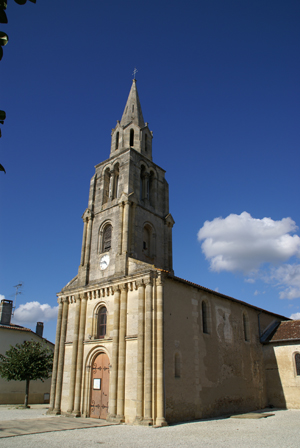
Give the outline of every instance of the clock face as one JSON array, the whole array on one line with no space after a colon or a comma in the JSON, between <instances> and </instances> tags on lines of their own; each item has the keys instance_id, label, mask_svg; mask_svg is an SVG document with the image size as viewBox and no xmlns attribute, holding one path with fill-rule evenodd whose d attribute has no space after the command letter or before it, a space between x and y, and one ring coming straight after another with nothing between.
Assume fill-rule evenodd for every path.
<instances>
[{"instance_id":1,"label":"clock face","mask_svg":"<svg viewBox=\"0 0 300 448\"><path fill-rule=\"evenodd\" d=\"M108 266L110 261L110 258L108 254L104 255L103 255L100 260L100 268L101 270L105 270Z\"/></svg>"}]
</instances>

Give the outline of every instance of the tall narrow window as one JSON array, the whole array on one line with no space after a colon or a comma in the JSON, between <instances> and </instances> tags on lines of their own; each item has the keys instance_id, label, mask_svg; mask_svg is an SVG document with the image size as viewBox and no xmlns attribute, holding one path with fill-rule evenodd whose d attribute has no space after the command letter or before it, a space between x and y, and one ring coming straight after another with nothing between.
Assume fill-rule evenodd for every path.
<instances>
[{"instance_id":1,"label":"tall narrow window","mask_svg":"<svg viewBox=\"0 0 300 448\"><path fill-rule=\"evenodd\" d=\"M202 301L202 325L203 333L209 334L208 333L208 312L207 303L204 301Z\"/></svg>"},{"instance_id":2,"label":"tall narrow window","mask_svg":"<svg viewBox=\"0 0 300 448\"><path fill-rule=\"evenodd\" d=\"M151 229L148 225L144 227L143 232L143 250L146 256L151 256L150 248L151 242Z\"/></svg>"},{"instance_id":3,"label":"tall narrow window","mask_svg":"<svg viewBox=\"0 0 300 448\"><path fill-rule=\"evenodd\" d=\"M105 252L110 250L111 248L112 231L112 227L109 223L105 228L103 234L103 238L102 251Z\"/></svg>"},{"instance_id":4,"label":"tall narrow window","mask_svg":"<svg viewBox=\"0 0 300 448\"><path fill-rule=\"evenodd\" d=\"M134 111L134 103L132 106L132 114Z\"/></svg>"},{"instance_id":5,"label":"tall narrow window","mask_svg":"<svg viewBox=\"0 0 300 448\"><path fill-rule=\"evenodd\" d=\"M295 356L296 373L297 376L300 376L300 353L296 353Z\"/></svg>"},{"instance_id":6,"label":"tall narrow window","mask_svg":"<svg viewBox=\"0 0 300 448\"><path fill-rule=\"evenodd\" d=\"M148 137L146 133L145 135L145 152L147 152L148 148Z\"/></svg>"},{"instance_id":7,"label":"tall narrow window","mask_svg":"<svg viewBox=\"0 0 300 448\"><path fill-rule=\"evenodd\" d=\"M130 131L130 147L134 146L134 131L132 128Z\"/></svg>"},{"instance_id":8,"label":"tall narrow window","mask_svg":"<svg viewBox=\"0 0 300 448\"><path fill-rule=\"evenodd\" d=\"M97 337L100 339L104 338L106 334L106 330L107 314L107 310L105 307L101 307L98 314L97 331Z\"/></svg>"},{"instance_id":9,"label":"tall narrow window","mask_svg":"<svg viewBox=\"0 0 300 448\"><path fill-rule=\"evenodd\" d=\"M116 135L115 145L115 149L116 151L119 147L119 132L117 132Z\"/></svg>"},{"instance_id":10,"label":"tall narrow window","mask_svg":"<svg viewBox=\"0 0 300 448\"><path fill-rule=\"evenodd\" d=\"M174 365L175 369L175 378L180 378L181 376L181 368L180 357L178 353L177 354L176 352L174 361L175 367Z\"/></svg>"},{"instance_id":11,"label":"tall narrow window","mask_svg":"<svg viewBox=\"0 0 300 448\"><path fill-rule=\"evenodd\" d=\"M110 171L108 168L105 171L104 175L104 179L103 196L103 203L104 205L107 201L108 202L109 197L110 185L110 180L111 176Z\"/></svg>"},{"instance_id":12,"label":"tall narrow window","mask_svg":"<svg viewBox=\"0 0 300 448\"><path fill-rule=\"evenodd\" d=\"M243 314L243 323L244 339L245 341L249 341L249 322L248 317L244 312Z\"/></svg>"}]
</instances>

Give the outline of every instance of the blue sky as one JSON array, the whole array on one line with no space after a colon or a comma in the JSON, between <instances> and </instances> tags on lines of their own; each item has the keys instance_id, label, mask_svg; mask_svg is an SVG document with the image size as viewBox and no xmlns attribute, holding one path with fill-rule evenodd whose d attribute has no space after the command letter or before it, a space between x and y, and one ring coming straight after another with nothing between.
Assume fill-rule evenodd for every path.
<instances>
[{"instance_id":1,"label":"blue sky","mask_svg":"<svg viewBox=\"0 0 300 448\"><path fill-rule=\"evenodd\" d=\"M173 231L173 255L175 275L263 308L288 316L300 314L300 283L299 190L300 4L298 0L257 0L155 1L150 2L132 1L66 0L56 3L37 0L36 4L17 5L11 0L6 10L9 23L0 26L10 37L0 64L2 82L0 106L7 114L0 142L0 161L8 173L0 173L0 199L1 215L0 296L13 299L16 283L23 282L22 294L18 296L15 322L34 329L36 320L45 320L45 337L54 342L56 294L78 271L83 226L81 217L87 205L90 179L96 165L109 157L111 129L121 117L130 88L133 69L137 67L137 84L144 117L153 133L153 160L165 169L170 188L170 210L175 220Z\"/></svg>"}]
</instances>

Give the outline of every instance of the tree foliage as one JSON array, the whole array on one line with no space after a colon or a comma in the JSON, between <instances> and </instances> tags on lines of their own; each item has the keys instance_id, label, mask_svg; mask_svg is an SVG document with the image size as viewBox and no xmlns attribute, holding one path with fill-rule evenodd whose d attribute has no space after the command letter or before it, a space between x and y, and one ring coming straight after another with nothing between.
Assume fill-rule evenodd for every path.
<instances>
[{"instance_id":1,"label":"tree foliage","mask_svg":"<svg viewBox=\"0 0 300 448\"><path fill-rule=\"evenodd\" d=\"M11 346L5 355L0 355L0 375L8 381L13 380L25 381L28 380L35 380L39 379L42 380L49 378L52 370L53 352L42 343L31 340L32 341L26 341L22 344L16 344L16 346Z\"/></svg>"}]
</instances>

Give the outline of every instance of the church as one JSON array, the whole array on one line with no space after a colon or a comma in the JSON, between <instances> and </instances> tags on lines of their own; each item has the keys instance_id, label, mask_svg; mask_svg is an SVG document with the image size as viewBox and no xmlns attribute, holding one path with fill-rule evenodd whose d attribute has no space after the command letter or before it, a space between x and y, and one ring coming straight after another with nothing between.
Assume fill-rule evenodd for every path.
<instances>
[{"instance_id":1,"label":"church","mask_svg":"<svg viewBox=\"0 0 300 448\"><path fill-rule=\"evenodd\" d=\"M106 419L111 422L160 426L173 422L197 419L261 409L270 404L276 405L276 397L285 395L278 385L279 372L273 372L271 393L268 388L264 356L264 346L272 336L280 324L288 319L224 295L175 276L172 263L172 231L174 220L169 210L169 190L164 170L152 161L152 133L144 119L134 78L121 120L111 132L110 158L95 166L95 173L90 182L88 206L83 215L83 234L78 274L58 294L59 307L49 413Z\"/></svg>"}]
</instances>

